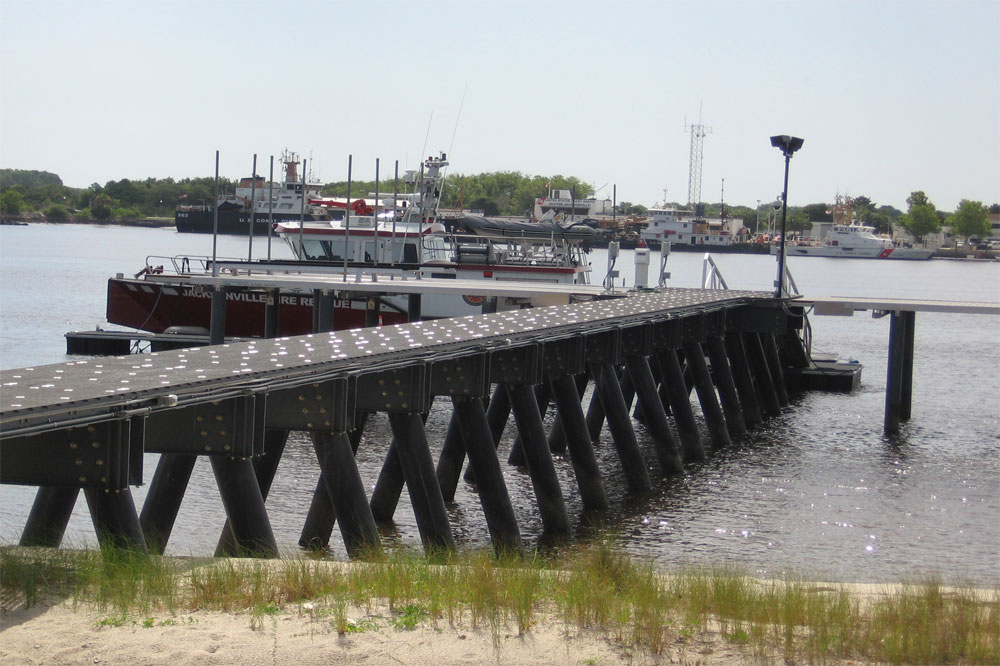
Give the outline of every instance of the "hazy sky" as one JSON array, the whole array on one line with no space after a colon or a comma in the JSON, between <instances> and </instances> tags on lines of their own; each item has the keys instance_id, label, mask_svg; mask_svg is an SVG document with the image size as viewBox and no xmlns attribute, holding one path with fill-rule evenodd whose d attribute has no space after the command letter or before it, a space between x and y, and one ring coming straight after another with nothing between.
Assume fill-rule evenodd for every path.
<instances>
[{"instance_id":1,"label":"hazy sky","mask_svg":"<svg viewBox=\"0 0 1000 666\"><path fill-rule=\"evenodd\" d=\"M377 156L385 178L398 158L401 169L418 165L420 154L449 151L451 174L504 170L543 175L575 175L609 196L616 183L619 200L651 205L664 199L687 202L690 137L684 125L699 120L711 129L704 142L702 200L718 202L724 178L726 203L753 204L774 199L782 188L783 158L768 142L771 134L795 134L806 141L792 161L788 201L793 205L832 201L838 191L903 208L910 191L923 189L940 210L953 210L961 198L1000 202L1000 0L962 1L629 1L416 1L316 2L0 0L0 167L51 170L74 188L125 178L208 176L214 171L214 150L221 150L221 174L233 178L249 174L253 152L263 166L286 147L311 158L322 181L346 180L347 156L353 154L355 179L372 179Z\"/></svg>"}]
</instances>

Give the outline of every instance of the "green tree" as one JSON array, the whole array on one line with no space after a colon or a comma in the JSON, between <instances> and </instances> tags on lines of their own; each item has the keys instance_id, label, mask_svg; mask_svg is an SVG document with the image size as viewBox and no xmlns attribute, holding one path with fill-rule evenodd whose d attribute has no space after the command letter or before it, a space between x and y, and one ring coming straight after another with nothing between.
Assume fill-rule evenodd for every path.
<instances>
[{"instance_id":1,"label":"green tree","mask_svg":"<svg viewBox=\"0 0 1000 666\"><path fill-rule=\"evenodd\" d=\"M102 193L95 196L92 200L90 206L90 214L96 219L106 220L111 218L112 214L112 207L114 200L106 194Z\"/></svg>"},{"instance_id":2,"label":"green tree","mask_svg":"<svg viewBox=\"0 0 1000 666\"><path fill-rule=\"evenodd\" d=\"M928 204L924 205L911 205L909 212L902 217L900 221L907 230L918 242L923 240L924 236L940 231L940 221L937 212L932 204Z\"/></svg>"},{"instance_id":3,"label":"green tree","mask_svg":"<svg viewBox=\"0 0 1000 666\"><path fill-rule=\"evenodd\" d=\"M927 196L923 191L913 191L910 196L905 200L910 210L917 206L922 206L931 205Z\"/></svg>"},{"instance_id":4,"label":"green tree","mask_svg":"<svg viewBox=\"0 0 1000 666\"><path fill-rule=\"evenodd\" d=\"M811 221L822 222L832 222L833 220L830 204L825 203L815 203L804 206L802 209Z\"/></svg>"},{"instance_id":5,"label":"green tree","mask_svg":"<svg viewBox=\"0 0 1000 666\"><path fill-rule=\"evenodd\" d=\"M991 234L991 227L987 214L987 208L981 201L960 200L958 210L947 218L946 223L950 226L953 235L964 237L968 243L969 238L982 238Z\"/></svg>"},{"instance_id":6,"label":"green tree","mask_svg":"<svg viewBox=\"0 0 1000 666\"><path fill-rule=\"evenodd\" d=\"M53 204L45 209L44 213L47 219L52 220L57 220L61 221L66 220L69 216L68 211L65 206L58 204Z\"/></svg>"},{"instance_id":7,"label":"green tree","mask_svg":"<svg viewBox=\"0 0 1000 666\"><path fill-rule=\"evenodd\" d=\"M0 213L7 215L17 215L22 212L24 205L24 198L20 191L13 189L4 190L0 196Z\"/></svg>"}]
</instances>

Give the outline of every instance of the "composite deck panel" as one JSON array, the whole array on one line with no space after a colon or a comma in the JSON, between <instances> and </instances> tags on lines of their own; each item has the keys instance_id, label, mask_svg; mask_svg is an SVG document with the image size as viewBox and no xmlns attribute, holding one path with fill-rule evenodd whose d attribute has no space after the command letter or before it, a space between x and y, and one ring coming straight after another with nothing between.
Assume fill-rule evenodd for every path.
<instances>
[{"instance_id":1,"label":"composite deck panel","mask_svg":"<svg viewBox=\"0 0 1000 666\"><path fill-rule=\"evenodd\" d=\"M0 435L8 435L20 421L49 414L54 424L72 413L118 412L138 407L171 407L175 398L207 401L264 384L288 386L316 381L317 377L406 366L416 359L471 353L475 350L525 344L643 323L733 308L772 297L765 292L668 289L661 292L644 292L621 298L396 325L227 344L122 357L87 359L51 365L0 371Z\"/></svg>"}]
</instances>

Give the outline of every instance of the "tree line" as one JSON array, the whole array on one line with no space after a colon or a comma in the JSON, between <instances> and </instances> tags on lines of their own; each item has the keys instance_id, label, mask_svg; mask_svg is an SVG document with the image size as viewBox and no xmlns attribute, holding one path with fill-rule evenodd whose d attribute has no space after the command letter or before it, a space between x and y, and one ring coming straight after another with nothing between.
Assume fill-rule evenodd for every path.
<instances>
[{"instance_id":1,"label":"tree line","mask_svg":"<svg viewBox=\"0 0 1000 666\"><path fill-rule=\"evenodd\" d=\"M128 219L172 217L177 205L210 205L214 198L215 180L211 177L175 179L113 180L101 185L95 182L87 188L64 187L59 175L44 171L0 169L0 212L7 218L31 213L43 215L51 221ZM536 198L546 196L554 189L570 190L581 200L599 194L592 185L572 176L541 176L512 171L500 171L468 175L452 175L444 180L441 191L441 206L445 208L480 210L486 215L531 216ZM905 212L888 205L878 205L867 196L854 197L851 204L854 220L874 227L881 233L891 233L892 225L901 225L918 240L939 231L943 225L950 225L954 235L966 238L985 237L991 233L987 212L1000 213L1000 205L995 203L988 207L980 201L963 200L951 215L937 210L924 191L913 191L907 201L908 208ZM753 233L763 232L778 214L778 203L764 203L754 207L717 203L705 203L705 216L738 219ZM815 203L787 209L787 230L807 231L812 222L833 221L832 204ZM371 193L392 194L394 187L401 193L409 191L406 184L389 179L381 181L357 181L350 184L351 197L368 197ZM647 207L626 201L617 202L617 213L624 215L645 215ZM348 182L341 181L324 184L322 191L327 196L348 196ZM233 192L237 182L220 177L219 192ZM683 209L679 203L668 204Z\"/></svg>"}]
</instances>

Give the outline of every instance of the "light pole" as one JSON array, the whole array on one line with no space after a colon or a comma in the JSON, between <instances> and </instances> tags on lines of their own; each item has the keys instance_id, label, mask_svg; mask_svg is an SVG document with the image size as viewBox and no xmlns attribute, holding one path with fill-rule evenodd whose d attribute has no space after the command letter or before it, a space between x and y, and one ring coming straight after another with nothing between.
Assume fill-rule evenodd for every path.
<instances>
[{"instance_id":1,"label":"light pole","mask_svg":"<svg viewBox=\"0 0 1000 666\"><path fill-rule=\"evenodd\" d=\"M782 197L781 239L778 258L778 271L775 294L776 298L783 297L784 283L787 204L788 177L790 160L794 152L800 149L804 143L803 139L786 135L777 135L770 138L771 145L781 150L785 158L784 183Z\"/></svg>"}]
</instances>

